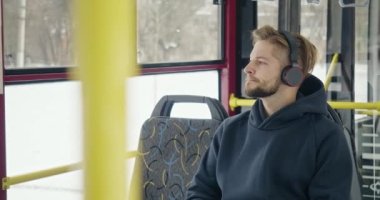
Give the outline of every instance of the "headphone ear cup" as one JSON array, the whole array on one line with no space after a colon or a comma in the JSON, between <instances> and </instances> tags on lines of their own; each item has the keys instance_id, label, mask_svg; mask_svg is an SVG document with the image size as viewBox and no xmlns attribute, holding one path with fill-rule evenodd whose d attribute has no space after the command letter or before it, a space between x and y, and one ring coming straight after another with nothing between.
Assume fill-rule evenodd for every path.
<instances>
[{"instance_id":1,"label":"headphone ear cup","mask_svg":"<svg viewBox=\"0 0 380 200\"><path fill-rule=\"evenodd\" d=\"M294 87L300 85L304 77L302 70L300 67L297 67L289 65L285 67L284 68L282 71L281 78L283 82L289 86Z\"/></svg>"}]
</instances>

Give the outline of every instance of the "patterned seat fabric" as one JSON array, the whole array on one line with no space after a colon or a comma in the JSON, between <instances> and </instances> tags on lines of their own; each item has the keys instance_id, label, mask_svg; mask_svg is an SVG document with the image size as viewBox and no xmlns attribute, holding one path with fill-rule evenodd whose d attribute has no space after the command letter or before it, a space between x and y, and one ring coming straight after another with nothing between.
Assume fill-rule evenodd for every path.
<instances>
[{"instance_id":1,"label":"patterned seat fabric","mask_svg":"<svg viewBox=\"0 0 380 200\"><path fill-rule=\"evenodd\" d=\"M200 162L201 157L208 147L214 134L215 130L221 122L214 120L199 120L195 119L191 120L176 118L178 119L171 119L156 117L150 119L144 124L140 140L142 148L140 150L143 154L142 160L145 169L142 173L143 178L142 183L144 187L143 195L144 199L185 199L185 193Z\"/></svg>"},{"instance_id":2,"label":"patterned seat fabric","mask_svg":"<svg viewBox=\"0 0 380 200\"><path fill-rule=\"evenodd\" d=\"M202 157L211 142L217 128L220 124L228 115L220 103L216 100L211 98L205 97L183 95L179 96L175 96L165 96L158 102L151 116L143 125L140 136L139 151L143 154L137 161L137 165L141 171L138 187L141 193L142 199L149 200L162 200L166 199L175 200L185 199L185 193L200 163ZM204 103L208 105L213 119L170 118L170 114L173 104L178 102L197 103Z\"/></svg>"}]
</instances>

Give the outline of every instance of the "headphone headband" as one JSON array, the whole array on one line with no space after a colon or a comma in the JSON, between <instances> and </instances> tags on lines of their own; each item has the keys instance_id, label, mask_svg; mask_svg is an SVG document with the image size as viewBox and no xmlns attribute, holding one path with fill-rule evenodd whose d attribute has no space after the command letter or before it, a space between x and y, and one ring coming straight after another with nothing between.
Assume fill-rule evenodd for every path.
<instances>
[{"instance_id":1,"label":"headphone headband","mask_svg":"<svg viewBox=\"0 0 380 200\"><path fill-rule=\"evenodd\" d=\"M289 46L289 58L292 66L298 66L297 58L298 54L298 44L296 39L290 32L286 31L279 31L279 33L283 35L285 38Z\"/></svg>"}]
</instances>

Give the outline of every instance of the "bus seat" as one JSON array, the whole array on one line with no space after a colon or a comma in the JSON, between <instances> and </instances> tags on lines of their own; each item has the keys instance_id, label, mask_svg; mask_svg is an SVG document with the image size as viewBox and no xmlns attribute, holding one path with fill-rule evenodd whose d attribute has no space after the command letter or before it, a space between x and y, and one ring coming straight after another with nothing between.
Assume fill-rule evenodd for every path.
<instances>
[{"instance_id":1,"label":"bus seat","mask_svg":"<svg viewBox=\"0 0 380 200\"><path fill-rule=\"evenodd\" d=\"M354 139L354 135L352 135L350 131L345 127L338 113L329 105L328 106L328 111L330 115L330 118L338 124L342 126L344 130L344 134L348 145L351 157L352 167L353 165L353 170L351 188L350 200L358 200L362 199L362 192L361 188L362 182L360 174L358 169L358 165L356 159L356 151Z\"/></svg>"},{"instance_id":2,"label":"bus seat","mask_svg":"<svg viewBox=\"0 0 380 200\"><path fill-rule=\"evenodd\" d=\"M345 134L346 140L348 143L349 148L351 155L351 159L353 167L353 172L351 188L351 200L358 200L362 199L362 192L361 187L362 183L360 174L358 168L358 164L357 164L355 156L354 151L351 144L352 144L351 138L348 129L344 128L344 132Z\"/></svg>"},{"instance_id":3,"label":"bus seat","mask_svg":"<svg viewBox=\"0 0 380 200\"><path fill-rule=\"evenodd\" d=\"M141 170L139 188L133 187L141 192L142 199L185 199L185 194L190 182L198 167L202 156L208 147L216 129L219 125L228 115L218 100L207 97L184 95L173 95L162 97L155 107L150 118L144 122L140 136L139 151L143 154L137 161L137 165ZM202 103L206 104L211 114L211 119L174 118L169 116L175 103ZM135 182L135 177L132 182Z\"/></svg>"}]
</instances>

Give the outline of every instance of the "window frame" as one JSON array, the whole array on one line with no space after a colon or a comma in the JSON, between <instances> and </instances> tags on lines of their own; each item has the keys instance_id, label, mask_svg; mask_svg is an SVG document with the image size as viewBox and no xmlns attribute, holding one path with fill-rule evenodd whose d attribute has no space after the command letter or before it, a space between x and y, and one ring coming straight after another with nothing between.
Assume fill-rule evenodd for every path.
<instances>
[{"instance_id":1,"label":"window frame","mask_svg":"<svg viewBox=\"0 0 380 200\"><path fill-rule=\"evenodd\" d=\"M217 6L222 6L221 11L221 26L220 24L221 36L220 47L221 59L219 60L194 61L186 62L155 63L146 64L144 63L139 63L141 70L141 75L167 73L190 72L208 70L221 70L227 67L226 58L226 52L225 48L226 38L226 33L224 33L230 29L226 28L225 22L228 15L226 12L226 6L236 3L229 0L225 0L225 2L214 5ZM71 69L78 66L72 66L50 67L40 68L6 69L3 62L4 76L4 81L5 85L13 84L42 82L57 81L64 81L70 79L70 73Z\"/></svg>"}]
</instances>

